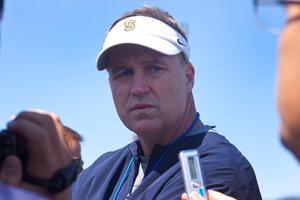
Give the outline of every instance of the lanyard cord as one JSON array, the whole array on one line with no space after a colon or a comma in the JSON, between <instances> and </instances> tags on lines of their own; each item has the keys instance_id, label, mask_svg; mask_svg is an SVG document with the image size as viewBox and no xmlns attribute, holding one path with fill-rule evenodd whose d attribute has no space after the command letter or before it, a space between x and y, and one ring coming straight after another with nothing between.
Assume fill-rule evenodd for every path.
<instances>
[{"instance_id":1,"label":"lanyard cord","mask_svg":"<svg viewBox=\"0 0 300 200\"><path fill-rule=\"evenodd\" d=\"M199 113L197 112L191 124L186 131L181 134L178 138L171 143L172 144L167 145L167 149L164 151L162 155L152 168L148 174L149 174L153 171L156 170L162 161L176 144L177 144L184 139L187 134L193 129L196 124L196 123L199 118ZM124 175L120 183L114 196L113 200L116 200L120 192L123 185L129 174L129 171L132 165L134 160L134 156L132 156L129 163Z\"/></svg>"},{"instance_id":2,"label":"lanyard cord","mask_svg":"<svg viewBox=\"0 0 300 200\"><path fill-rule=\"evenodd\" d=\"M125 181L129 174L129 171L133 163L134 157L132 156L128 166L124 175L120 183L114 196L113 200L116 200L118 196Z\"/></svg>"},{"instance_id":3,"label":"lanyard cord","mask_svg":"<svg viewBox=\"0 0 300 200\"><path fill-rule=\"evenodd\" d=\"M194 127L199 118L199 113L197 112L191 124L186 131L181 134L178 138L171 143L172 144L167 145L167 149L162 153L162 155L151 169L148 174L149 174L153 171L154 171L158 168L162 161L167 155L175 145L182 141L186 136ZM145 176L147 176L146 174Z\"/></svg>"}]
</instances>

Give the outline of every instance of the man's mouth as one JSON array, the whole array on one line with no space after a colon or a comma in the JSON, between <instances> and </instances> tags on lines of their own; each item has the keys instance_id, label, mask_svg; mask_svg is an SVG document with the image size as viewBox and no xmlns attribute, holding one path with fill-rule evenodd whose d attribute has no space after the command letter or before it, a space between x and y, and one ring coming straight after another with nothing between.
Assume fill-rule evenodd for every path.
<instances>
[{"instance_id":1,"label":"man's mouth","mask_svg":"<svg viewBox=\"0 0 300 200\"><path fill-rule=\"evenodd\" d=\"M149 108L153 108L154 106L150 104L136 104L130 108L130 111L139 110L148 109Z\"/></svg>"}]
</instances>

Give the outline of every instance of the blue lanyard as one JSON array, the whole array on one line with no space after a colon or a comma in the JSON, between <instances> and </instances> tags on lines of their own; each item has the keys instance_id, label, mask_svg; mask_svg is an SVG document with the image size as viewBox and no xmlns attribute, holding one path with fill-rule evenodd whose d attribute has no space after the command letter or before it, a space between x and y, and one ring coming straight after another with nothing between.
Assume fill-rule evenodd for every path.
<instances>
[{"instance_id":1,"label":"blue lanyard","mask_svg":"<svg viewBox=\"0 0 300 200\"><path fill-rule=\"evenodd\" d=\"M124 175L120 183L114 196L113 200L116 200L120 192L123 185L129 174L129 171L133 163L134 157L132 156L128 166Z\"/></svg>"},{"instance_id":2,"label":"blue lanyard","mask_svg":"<svg viewBox=\"0 0 300 200\"><path fill-rule=\"evenodd\" d=\"M182 133L179 137L170 144L168 145L166 150L164 151L162 155L152 168L148 174L149 174L153 171L156 170L162 161L164 159L174 146L184 139L187 134L193 129L196 124L196 123L199 118L199 113L197 112L193 120L193 121L186 131ZM123 185L129 174L129 171L133 163L134 159L134 157L132 156L129 163L124 175L120 183L114 196L113 200L116 200L120 192Z\"/></svg>"},{"instance_id":3,"label":"blue lanyard","mask_svg":"<svg viewBox=\"0 0 300 200\"><path fill-rule=\"evenodd\" d=\"M162 154L162 155L155 164L149 172L148 174L149 174L153 171L154 171L158 168L162 161L167 155L175 145L182 141L191 130L193 129L197 122L199 118L199 113L197 112L191 124L187 129L186 131L182 133L179 137L170 144L166 146L168 147L166 149Z\"/></svg>"}]
</instances>

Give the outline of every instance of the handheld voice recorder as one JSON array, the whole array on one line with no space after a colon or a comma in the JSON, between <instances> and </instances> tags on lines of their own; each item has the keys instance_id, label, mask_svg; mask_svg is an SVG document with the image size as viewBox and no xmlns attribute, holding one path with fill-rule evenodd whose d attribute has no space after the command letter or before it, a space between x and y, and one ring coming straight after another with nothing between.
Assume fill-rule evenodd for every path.
<instances>
[{"instance_id":1,"label":"handheld voice recorder","mask_svg":"<svg viewBox=\"0 0 300 200\"><path fill-rule=\"evenodd\" d=\"M179 153L179 158L181 166L184 182L185 186L185 190L188 197L191 192L195 191L200 194L203 198L205 200L206 200L206 192L202 177L199 155L197 151L195 150L184 150Z\"/></svg>"}]
</instances>

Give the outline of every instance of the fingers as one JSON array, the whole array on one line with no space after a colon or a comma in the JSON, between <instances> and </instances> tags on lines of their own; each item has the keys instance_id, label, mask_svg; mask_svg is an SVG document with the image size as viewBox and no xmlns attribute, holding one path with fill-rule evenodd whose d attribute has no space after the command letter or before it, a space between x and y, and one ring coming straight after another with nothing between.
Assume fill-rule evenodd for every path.
<instances>
[{"instance_id":1,"label":"fingers","mask_svg":"<svg viewBox=\"0 0 300 200\"><path fill-rule=\"evenodd\" d=\"M1 181L7 184L15 186L20 186L22 177L22 166L20 160L15 156L8 156L3 163L2 166L0 174L0 181Z\"/></svg>"},{"instance_id":2,"label":"fingers","mask_svg":"<svg viewBox=\"0 0 300 200\"><path fill-rule=\"evenodd\" d=\"M233 198L228 196L216 191L210 190L207 191L208 196L208 200L236 200Z\"/></svg>"},{"instance_id":3,"label":"fingers","mask_svg":"<svg viewBox=\"0 0 300 200\"><path fill-rule=\"evenodd\" d=\"M51 116L52 120L56 122L61 123L61 121L59 117L54 113L53 112L49 112L39 109L29 109L28 111L30 112L42 114Z\"/></svg>"},{"instance_id":4,"label":"fingers","mask_svg":"<svg viewBox=\"0 0 300 200\"><path fill-rule=\"evenodd\" d=\"M233 198L216 191L210 190L208 190L207 193L207 200L237 200ZM186 193L182 193L181 200L203 200L203 199L197 192L194 192L190 193L189 197L188 198Z\"/></svg>"},{"instance_id":5,"label":"fingers","mask_svg":"<svg viewBox=\"0 0 300 200\"><path fill-rule=\"evenodd\" d=\"M51 135L49 138L50 141L55 144L59 142L66 148L64 138L64 128L59 117L54 113L48 112L42 110L36 109L28 111L24 111L18 114L15 118L14 122L18 121L23 120L29 121L37 126L41 127L46 130L46 133L50 133ZM19 127L20 131L20 132L24 130L24 127ZM9 129L12 128L11 123L8 126Z\"/></svg>"},{"instance_id":6,"label":"fingers","mask_svg":"<svg viewBox=\"0 0 300 200\"><path fill-rule=\"evenodd\" d=\"M51 132L56 131L53 129L56 129L56 124L61 124L59 119L55 114L51 113L47 113L43 111L34 112L32 111L23 111L17 115L13 121L24 120L28 120L37 125L37 126L41 126L50 131Z\"/></svg>"},{"instance_id":7,"label":"fingers","mask_svg":"<svg viewBox=\"0 0 300 200\"><path fill-rule=\"evenodd\" d=\"M54 113L48 113L38 110L33 111L25 111L20 113L11 120L7 125L8 130L15 133L20 141L23 141L28 152L28 156L26 162L26 175L47 179L51 178L56 171L68 165L72 159L71 153L67 150L66 145L63 139L64 129L60 119ZM21 182L22 174L22 169L20 161L18 158L13 156L12 158L10 157L6 160L0 173L0 180L8 184L21 187L40 194L52 197L45 188L38 187L25 182Z\"/></svg>"},{"instance_id":8,"label":"fingers","mask_svg":"<svg viewBox=\"0 0 300 200\"><path fill-rule=\"evenodd\" d=\"M189 196L188 198L186 193L184 193L182 194L181 199L182 200L203 200L203 199L197 192L193 192L189 194Z\"/></svg>"},{"instance_id":9,"label":"fingers","mask_svg":"<svg viewBox=\"0 0 300 200\"><path fill-rule=\"evenodd\" d=\"M45 139L45 142L48 138L47 134L46 129L44 129L40 126L37 125L31 121L24 119L20 119L12 121L7 125L8 130L13 131L24 139L25 139L29 146L33 146L32 147L31 149L34 151L36 150L35 147L39 147L40 146L35 144L38 144Z\"/></svg>"},{"instance_id":10,"label":"fingers","mask_svg":"<svg viewBox=\"0 0 300 200\"><path fill-rule=\"evenodd\" d=\"M9 122L7 126L9 130L14 131L18 134L22 135L33 143L32 145L36 144L40 141L42 141L46 139L54 145L58 143L64 144L63 130L63 126L59 118L56 114L52 113L48 113L44 111L36 110L35 112L25 111L18 114L15 119Z\"/></svg>"},{"instance_id":11,"label":"fingers","mask_svg":"<svg viewBox=\"0 0 300 200\"><path fill-rule=\"evenodd\" d=\"M189 199L190 200L203 200L203 199L200 194L196 192L192 192L191 194L190 192Z\"/></svg>"},{"instance_id":12,"label":"fingers","mask_svg":"<svg viewBox=\"0 0 300 200\"><path fill-rule=\"evenodd\" d=\"M188 200L186 192L185 194L184 192L181 196L181 200Z\"/></svg>"},{"instance_id":13,"label":"fingers","mask_svg":"<svg viewBox=\"0 0 300 200\"><path fill-rule=\"evenodd\" d=\"M7 124L7 129L14 132L25 140L29 155L27 164L28 174L43 178L47 178L51 177L56 170L65 166L69 163L71 159L71 155L67 150L65 142L63 140L63 126L59 118L55 114L51 113L47 113L42 111L34 112L25 111L18 114L15 119Z\"/></svg>"}]
</instances>

